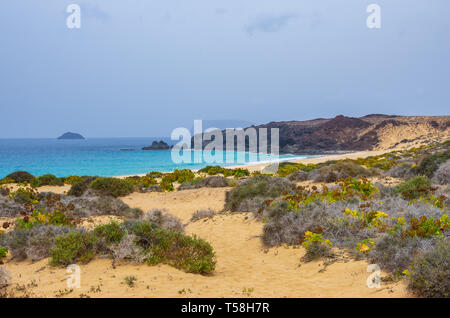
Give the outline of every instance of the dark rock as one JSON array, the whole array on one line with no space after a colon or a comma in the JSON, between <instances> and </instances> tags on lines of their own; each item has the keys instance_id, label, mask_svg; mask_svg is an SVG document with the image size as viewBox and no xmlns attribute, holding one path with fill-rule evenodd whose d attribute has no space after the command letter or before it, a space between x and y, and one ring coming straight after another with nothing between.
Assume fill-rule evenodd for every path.
<instances>
[{"instance_id":1,"label":"dark rock","mask_svg":"<svg viewBox=\"0 0 450 318\"><path fill-rule=\"evenodd\" d=\"M167 150L171 148L166 142L162 141L153 141L152 145L150 146L143 147L142 150Z\"/></svg>"},{"instance_id":2,"label":"dark rock","mask_svg":"<svg viewBox=\"0 0 450 318\"><path fill-rule=\"evenodd\" d=\"M58 139L69 140L81 140L86 139L81 135L77 133L67 132L65 133L59 137L58 138Z\"/></svg>"}]
</instances>

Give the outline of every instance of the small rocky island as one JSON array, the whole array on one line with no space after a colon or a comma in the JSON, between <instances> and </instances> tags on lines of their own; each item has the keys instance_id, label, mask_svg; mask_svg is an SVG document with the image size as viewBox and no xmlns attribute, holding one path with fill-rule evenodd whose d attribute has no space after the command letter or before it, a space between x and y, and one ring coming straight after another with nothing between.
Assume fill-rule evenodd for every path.
<instances>
[{"instance_id":1,"label":"small rocky island","mask_svg":"<svg viewBox=\"0 0 450 318\"><path fill-rule=\"evenodd\" d=\"M81 135L77 133L67 132L65 133L56 139L65 140L84 140L85 138Z\"/></svg>"},{"instance_id":2,"label":"small rocky island","mask_svg":"<svg viewBox=\"0 0 450 318\"><path fill-rule=\"evenodd\" d=\"M150 146L143 147L142 150L167 150L171 148L166 142L162 141L153 141L152 145Z\"/></svg>"}]
</instances>

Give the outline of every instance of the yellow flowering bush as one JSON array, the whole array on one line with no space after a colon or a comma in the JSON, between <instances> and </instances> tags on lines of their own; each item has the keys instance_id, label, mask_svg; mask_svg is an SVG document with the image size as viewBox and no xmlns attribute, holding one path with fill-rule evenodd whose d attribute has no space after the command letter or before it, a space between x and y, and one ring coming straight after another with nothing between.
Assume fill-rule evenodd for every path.
<instances>
[{"instance_id":1,"label":"yellow flowering bush","mask_svg":"<svg viewBox=\"0 0 450 318\"><path fill-rule=\"evenodd\" d=\"M369 238L362 241L363 242L358 242L357 246L356 247L357 252L360 253L364 254L368 252L373 248L374 248L375 242L373 239Z\"/></svg>"}]
</instances>

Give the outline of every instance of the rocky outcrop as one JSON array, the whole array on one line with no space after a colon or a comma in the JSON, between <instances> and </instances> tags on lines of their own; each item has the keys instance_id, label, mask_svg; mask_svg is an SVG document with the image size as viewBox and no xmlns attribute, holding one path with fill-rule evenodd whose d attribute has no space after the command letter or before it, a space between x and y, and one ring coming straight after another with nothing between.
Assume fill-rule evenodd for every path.
<instances>
[{"instance_id":1,"label":"rocky outcrop","mask_svg":"<svg viewBox=\"0 0 450 318\"><path fill-rule=\"evenodd\" d=\"M85 138L81 135L77 133L69 132L67 132L65 133L56 139L74 140L84 140Z\"/></svg>"},{"instance_id":2,"label":"rocky outcrop","mask_svg":"<svg viewBox=\"0 0 450 318\"><path fill-rule=\"evenodd\" d=\"M167 150L171 148L167 143L161 140L162 141L153 141L152 145L150 146L143 147L142 150Z\"/></svg>"}]
</instances>

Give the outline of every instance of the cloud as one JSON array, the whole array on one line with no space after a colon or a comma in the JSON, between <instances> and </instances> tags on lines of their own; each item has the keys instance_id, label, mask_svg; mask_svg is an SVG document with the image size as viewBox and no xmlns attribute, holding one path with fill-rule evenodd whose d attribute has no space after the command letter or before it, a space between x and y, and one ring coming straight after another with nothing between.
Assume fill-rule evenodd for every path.
<instances>
[{"instance_id":1,"label":"cloud","mask_svg":"<svg viewBox=\"0 0 450 318\"><path fill-rule=\"evenodd\" d=\"M266 33L273 32L277 32L287 25L290 20L297 19L299 15L293 14L284 14L284 15L264 17L259 19L253 23L246 27L246 31L251 35L258 31Z\"/></svg>"}]
</instances>

